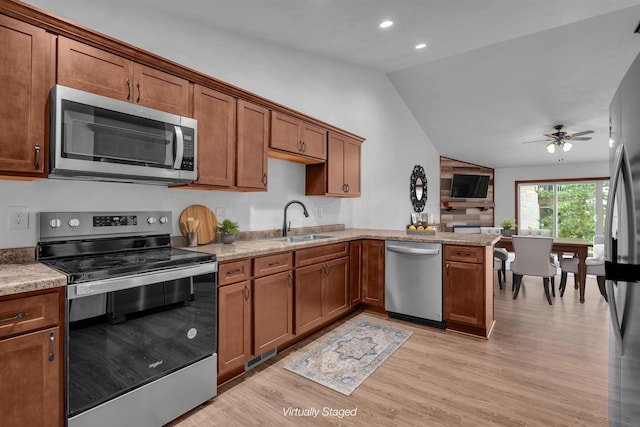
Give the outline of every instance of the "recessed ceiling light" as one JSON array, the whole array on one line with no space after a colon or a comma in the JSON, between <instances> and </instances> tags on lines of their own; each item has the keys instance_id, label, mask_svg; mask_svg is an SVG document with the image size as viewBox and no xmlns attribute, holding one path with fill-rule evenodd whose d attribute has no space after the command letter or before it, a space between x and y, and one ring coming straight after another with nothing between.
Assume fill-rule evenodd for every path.
<instances>
[{"instance_id":1,"label":"recessed ceiling light","mask_svg":"<svg viewBox=\"0 0 640 427\"><path fill-rule=\"evenodd\" d=\"M422 49L426 47L427 46L426 43L420 43L415 46L415 49Z\"/></svg>"},{"instance_id":2,"label":"recessed ceiling light","mask_svg":"<svg viewBox=\"0 0 640 427\"><path fill-rule=\"evenodd\" d=\"M393 21L388 20L384 20L379 26L381 28L387 28L393 25Z\"/></svg>"}]
</instances>

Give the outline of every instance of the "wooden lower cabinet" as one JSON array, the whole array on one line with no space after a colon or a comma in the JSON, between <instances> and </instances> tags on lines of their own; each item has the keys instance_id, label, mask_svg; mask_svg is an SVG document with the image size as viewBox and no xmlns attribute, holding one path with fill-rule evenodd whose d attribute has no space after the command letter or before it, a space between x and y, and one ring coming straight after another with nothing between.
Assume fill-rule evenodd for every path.
<instances>
[{"instance_id":1,"label":"wooden lower cabinet","mask_svg":"<svg viewBox=\"0 0 640 427\"><path fill-rule=\"evenodd\" d=\"M352 307L358 304L362 301L362 294L361 290L362 284L362 274L361 270L363 251L363 242L359 240L357 241L351 241L349 249L349 258L350 266L349 271L350 305Z\"/></svg>"},{"instance_id":2,"label":"wooden lower cabinet","mask_svg":"<svg viewBox=\"0 0 640 427\"><path fill-rule=\"evenodd\" d=\"M9 427L28 426L60 426L64 425L63 400L63 367L64 353L62 315L64 294L62 288L52 292L26 293L24 297L14 295L0 299L0 317L2 325L0 334L0 425Z\"/></svg>"},{"instance_id":3,"label":"wooden lower cabinet","mask_svg":"<svg viewBox=\"0 0 640 427\"><path fill-rule=\"evenodd\" d=\"M299 335L308 331L322 324L324 320L323 313L323 290L322 290L324 275L323 263L320 263L296 269L295 274L295 333Z\"/></svg>"},{"instance_id":4,"label":"wooden lower cabinet","mask_svg":"<svg viewBox=\"0 0 640 427\"><path fill-rule=\"evenodd\" d=\"M218 376L222 377L231 372L242 370L246 361L251 357L251 281L245 281L219 287L218 303L219 307L218 320Z\"/></svg>"},{"instance_id":5,"label":"wooden lower cabinet","mask_svg":"<svg viewBox=\"0 0 640 427\"><path fill-rule=\"evenodd\" d=\"M443 270L443 281L444 317L446 328L485 337L489 335L494 322L493 317L493 272L492 265L486 265L487 261L493 262L492 252L492 248L444 245Z\"/></svg>"},{"instance_id":6,"label":"wooden lower cabinet","mask_svg":"<svg viewBox=\"0 0 640 427\"><path fill-rule=\"evenodd\" d=\"M371 306L379 308L384 308L384 297L385 291L384 287L385 273L385 240L364 240L362 251L362 267L361 271L362 277L362 303Z\"/></svg>"},{"instance_id":7,"label":"wooden lower cabinet","mask_svg":"<svg viewBox=\"0 0 640 427\"><path fill-rule=\"evenodd\" d=\"M289 271L253 280L254 325L253 338L254 354L259 355L280 345L287 342L293 338L293 273Z\"/></svg>"},{"instance_id":8,"label":"wooden lower cabinet","mask_svg":"<svg viewBox=\"0 0 640 427\"><path fill-rule=\"evenodd\" d=\"M349 257L344 257L332 260L296 269L295 302L295 334L300 335L332 320L347 312L350 308L349 299Z\"/></svg>"}]
</instances>

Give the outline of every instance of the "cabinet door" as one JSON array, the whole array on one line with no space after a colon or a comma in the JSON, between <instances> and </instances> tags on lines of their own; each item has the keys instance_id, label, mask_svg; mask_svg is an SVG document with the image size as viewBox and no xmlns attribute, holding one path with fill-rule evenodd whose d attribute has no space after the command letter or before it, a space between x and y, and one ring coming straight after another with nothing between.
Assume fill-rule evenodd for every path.
<instances>
[{"instance_id":1,"label":"cabinet door","mask_svg":"<svg viewBox=\"0 0 640 427\"><path fill-rule=\"evenodd\" d=\"M323 300L325 307L325 321L337 317L347 311L350 307L349 300L349 283L348 279L349 265L349 258L346 257L326 262L324 282L323 284L324 290Z\"/></svg>"},{"instance_id":2,"label":"cabinet door","mask_svg":"<svg viewBox=\"0 0 640 427\"><path fill-rule=\"evenodd\" d=\"M353 197L360 196L361 192L361 145L359 142L347 139L344 144L344 183L345 181L347 195Z\"/></svg>"},{"instance_id":3,"label":"cabinet door","mask_svg":"<svg viewBox=\"0 0 640 427\"><path fill-rule=\"evenodd\" d=\"M269 110L243 100L237 100L237 187L267 191L267 155L269 132Z\"/></svg>"},{"instance_id":4,"label":"cabinet door","mask_svg":"<svg viewBox=\"0 0 640 427\"><path fill-rule=\"evenodd\" d=\"M276 111L272 111L271 118L272 133L269 147L294 153L302 153L302 140L300 132L300 124L299 120Z\"/></svg>"},{"instance_id":5,"label":"cabinet door","mask_svg":"<svg viewBox=\"0 0 640 427\"><path fill-rule=\"evenodd\" d=\"M321 127L302 122L301 125L301 139L303 143L302 152L303 155L323 160L327 159L327 130Z\"/></svg>"},{"instance_id":6,"label":"cabinet door","mask_svg":"<svg viewBox=\"0 0 640 427\"><path fill-rule=\"evenodd\" d=\"M63 380L61 376L63 355L63 347L59 327L55 327L41 331L18 336L0 341L0 397L0 412L3 426L60 426L63 420L61 386Z\"/></svg>"},{"instance_id":7,"label":"cabinet door","mask_svg":"<svg viewBox=\"0 0 640 427\"><path fill-rule=\"evenodd\" d=\"M345 142L343 138L333 134L330 134L328 142L328 158L326 166L327 170L327 194L341 195L341 196L345 194L344 168L344 148Z\"/></svg>"},{"instance_id":8,"label":"cabinet door","mask_svg":"<svg viewBox=\"0 0 640 427\"><path fill-rule=\"evenodd\" d=\"M361 296L362 274L361 275L362 268L363 244L361 240L359 241L354 241L350 242L350 276L349 280L350 292L350 304L352 307L360 303L362 299Z\"/></svg>"},{"instance_id":9,"label":"cabinet door","mask_svg":"<svg viewBox=\"0 0 640 427\"><path fill-rule=\"evenodd\" d=\"M483 289L484 277L482 264L476 264L446 260L444 268L444 315L445 321L452 321L480 327L484 327L484 294Z\"/></svg>"},{"instance_id":10,"label":"cabinet door","mask_svg":"<svg viewBox=\"0 0 640 427\"><path fill-rule=\"evenodd\" d=\"M384 253L384 241L376 240L363 240L363 247L362 270L362 303L378 307L384 307L384 277L385 273L384 264L385 260Z\"/></svg>"},{"instance_id":11,"label":"cabinet door","mask_svg":"<svg viewBox=\"0 0 640 427\"><path fill-rule=\"evenodd\" d=\"M287 342L293 337L293 275L292 270L254 280L254 293L253 297L254 311L254 354L258 355Z\"/></svg>"},{"instance_id":12,"label":"cabinet door","mask_svg":"<svg viewBox=\"0 0 640 427\"><path fill-rule=\"evenodd\" d=\"M190 116L189 101L189 81L164 72L144 65L135 63L134 66L134 82L135 89L133 95L133 102L144 106L171 113L184 116Z\"/></svg>"},{"instance_id":13,"label":"cabinet door","mask_svg":"<svg viewBox=\"0 0 640 427\"><path fill-rule=\"evenodd\" d=\"M219 296L218 311L218 376L236 370L240 370L251 356L251 289L249 280L231 285L223 286L218 289Z\"/></svg>"},{"instance_id":14,"label":"cabinet door","mask_svg":"<svg viewBox=\"0 0 640 427\"><path fill-rule=\"evenodd\" d=\"M233 186L235 178L235 142L236 138L235 129L236 102L235 98L199 85L194 86L194 107L193 116L198 122L198 177L197 184L224 186Z\"/></svg>"},{"instance_id":15,"label":"cabinet door","mask_svg":"<svg viewBox=\"0 0 640 427\"><path fill-rule=\"evenodd\" d=\"M2 128L0 135L0 171L27 173L31 175L43 175L45 167L45 123L49 121L46 116L48 91L47 82L47 49L45 31L0 14L0 91L2 98L0 105L0 124Z\"/></svg>"},{"instance_id":16,"label":"cabinet door","mask_svg":"<svg viewBox=\"0 0 640 427\"><path fill-rule=\"evenodd\" d=\"M302 268L298 268L295 272L295 333L299 335L317 326L321 325L324 319L323 304L323 292L322 288L324 271L323 264L315 264Z\"/></svg>"},{"instance_id":17,"label":"cabinet door","mask_svg":"<svg viewBox=\"0 0 640 427\"><path fill-rule=\"evenodd\" d=\"M62 85L109 97L121 100L134 101L133 62L127 59L63 37L59 35L58 40L57 82Z\"/></svg>"}]
</instances>

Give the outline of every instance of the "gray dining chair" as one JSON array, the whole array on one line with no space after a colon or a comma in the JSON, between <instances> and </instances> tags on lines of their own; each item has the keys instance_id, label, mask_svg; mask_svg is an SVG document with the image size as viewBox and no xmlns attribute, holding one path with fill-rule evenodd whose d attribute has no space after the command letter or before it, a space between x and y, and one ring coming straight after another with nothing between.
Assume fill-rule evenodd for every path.
<instances>
[{"instance_id":1,"label":"gray dining chair","mask_svg":"<svg viewBox=\"0 0 640 427\"><path fill-rule=\"evenodd\" d=\"M502 289L503 282L506 286L506 263L508 259L508 251L503 248L494 248L494 270L496 266L495 263L496 258L500 264L498 270L497 268L498 276L499 288ZM490 234L501 235L502 227L480 227L480 234ZM513 291L513 284L512 289Z\"/></svg>"},{"instance_id":2,"label":"gray dining chair","mask_svg":"<svg viewBox=\"0 0 640 427\"><path fill-rule=\"evenodd\" d=\"M515 253L515 259L511 264L510 268L512 272L514 288L513 295L513 299L516 299L520 289L523 276L533 276L542 277L546 299L551 306L552 304L549 288L549 282L554 287L554 278L556 273L556 269L555 265L551 263L550 258L553 241L552 237L524 236L517 235L512 237L512 242Z\"/></svg>"},{"instance_id":3,"label":"gray dining chair","mask_svg":"<svg viewBox=\"0 0 640 427\"><path fill-rule=\"evenodd\" d=\"M599 290L604 299L608 302L608 298L605 286L605 279L604 258L605 254L604 239L604 235L594 235L593 256L586 258L585 262L587 270L587 274L595 275ZM565 258L560 261L561 277L559 288L560 297L563 297L565 291L567 279L567 273L573 273L575 287L578 288L579 283L578 272L579 258Z\"/></svg>"}]
</instances>

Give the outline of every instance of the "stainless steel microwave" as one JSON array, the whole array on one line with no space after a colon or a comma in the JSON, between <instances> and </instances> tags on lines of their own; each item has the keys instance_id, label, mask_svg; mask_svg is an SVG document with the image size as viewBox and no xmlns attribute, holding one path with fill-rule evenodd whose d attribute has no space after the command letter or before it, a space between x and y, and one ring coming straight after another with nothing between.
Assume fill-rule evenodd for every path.
<instances>
[{"instance_id":1,"label":"stainless steel microwave","mask_svg":"<svg viewBox=\"0 0 640 427\"><path fill-rule=\"evenodd\" d=\"M187 183L197 179L197 120L82 91L56 84L51 93L50 170L50 178L86 179L112 181L149 183L166 185Z\"/></svg>"}]
</instances>

